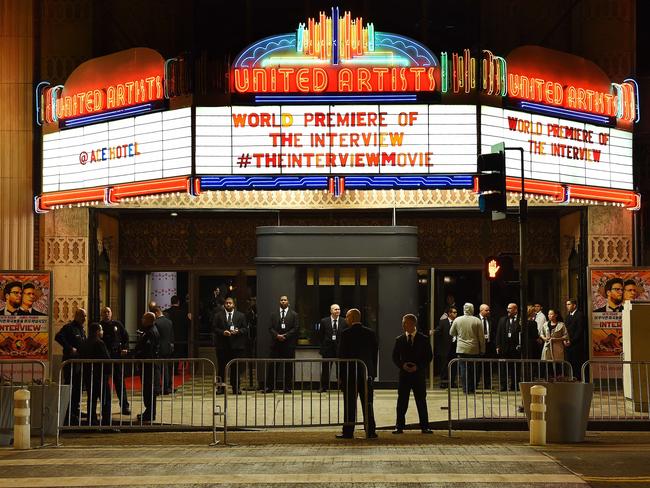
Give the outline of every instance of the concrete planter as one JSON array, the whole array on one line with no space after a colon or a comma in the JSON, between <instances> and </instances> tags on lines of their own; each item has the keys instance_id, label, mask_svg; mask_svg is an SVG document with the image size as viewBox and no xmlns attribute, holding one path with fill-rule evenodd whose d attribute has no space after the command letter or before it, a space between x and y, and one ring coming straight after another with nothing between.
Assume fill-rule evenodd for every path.
<instances>
[{"instance_id":1,"label":"concrete planter","mask_svg":"<svg viewBox=\"0 0 650 488\"><path fill-rule=\"evenodd\" d=\"M593 395L593 385L588 383L566 382L557 382L553 383L543 382L521 382L520 386L524 408L528 422L530 418L530 388L535 385L544 386L547 390L546 404L547 408L546 416L547 428L547 441L553 443L572 443L583 442L586 434L589 412Z\"/></svg>"},{"instance_id":2,"label":"concrete planter","mask_svg":"<svg viewBox=\"0 0 650 488\"><path fill-rule=\"evenodd\" d=\"M44 420L45 436L56 436L56 417L58 397L58 384L53 383L44 385L32 385L27 388L31 394L30 406L31 410L30 422L32 430L32 435L40 433L42 423L41 416L41 408L44 407ZM5 446L10 445L13 435L13 392L21 387L13 386L0 386L0 446ZM69 385L61 385L62 402L60 416L63 421L67 407L69 392Z\"/></svg>"}]
</instances>

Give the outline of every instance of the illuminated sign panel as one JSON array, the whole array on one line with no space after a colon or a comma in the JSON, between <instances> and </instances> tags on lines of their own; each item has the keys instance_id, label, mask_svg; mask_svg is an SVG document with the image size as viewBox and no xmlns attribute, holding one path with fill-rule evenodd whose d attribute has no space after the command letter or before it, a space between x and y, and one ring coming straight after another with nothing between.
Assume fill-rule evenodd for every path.
<instances>
[{"instance_id":1,"label":"illuminated sign panel","mask_svg":"<svg viewBox=\"0 0 650 488\"><path fill-rule=\"evenodd\" d=\"M632 133L610 128L545 116L484 106L481 110L481 136L482 152L490 152L490 146L503 141L507 147L520 147L524 149L525 177L546 181L631 190L633 185ZM518 153L507 152L506 165L507 176L519 177L521 164Z\"/></svg>"},{"instance_id":2,"label":"illuminated sign panel","mask_svg":"<svg viewBox=\"0 0 650 488\"><path fill-rule=\"evenodd\" d=\"M415 40L397 34L375 31L373 22L366 22L360 17L353 18L350 12L341 13L338 7L332 7L330 16L322 11L317 18L309 18L306 23L300 23L295 32L268 37L253 44L238 55L233 65L230 78L232 91L239 93L274 94L305 93L332 93L437 92L440 79L439 62L430 50Z\"/></svg>"},{"instance_id":3,"label":"illuminated sign panel","mask_svg":"<svg viewBox=\"0 0 650 488\"><path fill-rule=\"evenodd\" d=\"M476 108L472 106L419 105L324 105L302 106L228 107L196 107L196 174L230 175L329 174L343 175L360 174L429 174L474 173L476 166Z\"/></svg>"},{"instance_id":4,"label":"illuminated sign panel","mask_svg":"<svg viewBox=\"0 0 650 488\"><path fill-rule=\"evenodd\" d=\"M105 186L185 175L191 174L191 109L183 109L155 113L47 134L43 135L43 192L49 192Z\"/></svg>"}]
</instances>

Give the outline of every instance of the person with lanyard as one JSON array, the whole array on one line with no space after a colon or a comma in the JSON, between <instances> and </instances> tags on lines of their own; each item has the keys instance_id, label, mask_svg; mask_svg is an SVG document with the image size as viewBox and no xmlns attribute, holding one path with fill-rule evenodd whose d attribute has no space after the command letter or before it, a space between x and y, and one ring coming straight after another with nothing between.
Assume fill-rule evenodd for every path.
<instances>
[{"instance_id":1,"label":"person with lanyard","mask_svg":"<svg viewBox=\"0 0 650 488\"><path fill-rule=\"evenodd\" d=\"M498 324L497 331L497 342L496 346L497 356L501 359L512 360L519 359L520 353L520 343L518 307L514 302L507 305L507 316L501 317ZM517 371L517 364L513 361L507 361L500 364L499 370L500 382L500 391L509 391L509 385L512 384L512 390L516 391L518 388L517 380L521 378Z\"/></svg>"},{"instance_id":2,"label":"person with lanyard","mask_svg":"<svg viewBox=\"0 0 650 488\"><path fill-rule=\"evenodd\" d=\"M496 338L497 328L490 316L491 312L490 306L487 304L481 304L479 308L479 319L481 320L485 341L485 353L483 357L487 359L496 359ZM495 366L494 363L487 362L480 365L480 369L477 373L477 378L482 378L483 388L488 390L492 388L492 378Z\"/></svg>"},{"instance_id":3,"label":"person with lanyard","mask_svg":"<svg viewBox=\"0 0 650 488\"><path fill-rule=\"evenodd\" d=\"M293 359L295 356L295 349L299 327L298 314L289 308L289 301L286 295L280 296L280 308L271 314L270 321L269 332L271 336L271 342L270 357L281 359ZM286 362L271 363L267 369L265 393L271 393L276 387L277 370L283 371L283 389L284 393L291 393L292 377L293 365Z\"/></svg>"},{"instance_id":4,"label":"person with lanyard","mask_svg":"<svg viewBox=\"0 0 650 488\"><path fill-rule=\"evenodd\" d=\"M213 322L215 339L217 346L217 355L220 374L225 375L225 370L227 363L234 359L244 357L247 343L248 333L248 328L245 315L235 309L234 299L231 297L227 297L224 303L224 309L217 312ZM237 363L230 367L230 382L234 394L242 394L239 386L240 376L242 369Z\"/></svg>"},{"instance_id":5,"label":"person with lanyard","mask_svg":"<svg viewBox=\"0 0 650 488\"><path fill-rule=\"evenodd\" d=\"M321 319L319 326L320 350L320 354L323 359L333 358L337 358L337 348L340 335L340 331L344 330L347 326L344 318L340 317L341 310L339 304L332 304L330 308L330 315ZM323 393L328 391L330 382L330 362L326 361L321 364L321 372L319 393Z\"/></svg>"}]
</instances>

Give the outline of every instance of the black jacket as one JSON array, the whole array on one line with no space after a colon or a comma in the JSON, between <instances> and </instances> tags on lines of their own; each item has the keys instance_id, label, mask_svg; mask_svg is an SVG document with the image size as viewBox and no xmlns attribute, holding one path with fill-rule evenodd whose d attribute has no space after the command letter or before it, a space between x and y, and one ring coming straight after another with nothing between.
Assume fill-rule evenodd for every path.
<instances>
[{"instance_id":1,"label":"black jacket","mask_svg":"<svg viewBox=\"0 0 650 488\"><path fill-rule=\"evenodd\" d=\"M509 316L504 316L499 319L497 331L497 347L499 350L499 357L513 357L519 355L519 336L520 328L518 315L512 322Z\"/></svg>"},{"instance_id":2,"label":"black jacket","mask_svg":"<svg viewBox=\"0 0 650 488\"><path fill-rule=\"evenodd\" d=\"M576 310L573 315L567 314L565 321L570 341L570 345L568 348L568 352L581 352L584 348L584 341L586 325L583 314L578 310Z\"/></svg>"},{"instance_id":3,"label":"black jacket","mask_svg":"<svg viewBox=\"0 0 650 488\"><path fill-rule=\"evenodd\" d=\"M140 359L155 359L159 358L160 350L160 335L157 328L154 325L143 330L138 339L135 349L136 357Z\"/></svg>"},{"instance_id":4,"label":"black jacket","mask_svg":"<svg viewBox=\"0 0 650 488\"><path fill-rule=\"evenodd\" d=\"M186 309L179 306L172 306L163 312L173 323L174 335L175 341L183 343L188 341L188 335L191 324L187 316L188 313Z\"/></svg>"},{"instance_id":5,"label":"black jacket","mask_svg":"<svg viewBox=\"0 0 650 488\"><path fill-rule=\"evenodd\" d=\"M110 359L109 352L104 342L100 339L94 338L90 338L81 345L79 351L79 359L95 359L106 360ZM95 363L86 363L82 365L85 381L88 381L91 377L96 384L103 377L107 377L111 375L113 365L109 363L104 363L99 362Z\"/></svg>"},{"instance_id":6,"label":"black jacket","mask_svg":"<svg viewBox=\"0 0 650 488\"><path fill-rule=\"evenodd\" d=\"M374 331L358 323L350 326L341 332L338 353L339 359L359 359L366 365L369 377L374 378L377 374L377 364L378 346L377 337ZM340 376L342 382L347 376L347 365L342 363L340 369ZM354 375L354 366L351 366L350 375Z\"/></svg>"},{"instance_id":7,"label":"black jacket","mask_svg":"<svg viewBox=\"0 0 650 488\"><path fill-rule=\"evenodd\" d=\"M450 353L455 353L455 344L450 334L451 324L449 319L445 318L440 320L434 331L434 344L436 352L436 355L446 359Z\"/></svg>"},{"instance_id":8,"label":"black jacket","mask_svg":"<svg viewBox=\"0 0 650 488\"><path fill-rule=\"evenodd\" d=\"M271 348L288 348L293 349L295 347L299 331L299 324L298 315L294 310L287 308L284 320L284 328L282 328L282 324L281 315L279 310L274 311L271 315L271 322L269 328L269 333L271 334L272 344ZM277 336L282 334L286 334L286 339L284 342L278 341Z\"/></svg>"},{"instance_id":9,"label":"black jacket","mask_svg":"<svg viewBox=\"0 0 650 488\"><path fill-rule=\"evenodd\" d=\"M153 325L157 328L159 335L159 343L160 349L159 351L160 357L165 358L171 357L174 350L174 330L172 321L164 315L156 318Z\"/></svg>"},{"instance_id":10,"label":"black jacket","mask_svg":"<svg viewBox=\"0 0 650 488\"><path fill-rule=\"evenodd\" d=\"M129 335L124 325L119 321L112 320L110 321L101 321L103 332L103 341L112 358L121 358L121 350L129 350Z\"/></svg>"},{"instance_id":11,"label":"black jacket","mask_svg":"<svg viewBox=\"0 0 650 488\"><path fill-rule=\"evenodd\" d=\"M63 355L62 360L64 361L73 358L78 357L78 355L72 352L72 348L76 348L78 352L82 344L86 339L86 335L83 324L79 324L73 320L62 327L56 335L55 338L56 342L60 344L63 348Z\"/></svg>"},{"instance_id":12,"label":"black jacket","mask_svg":"<svg viewBox=\"0 0 650 488\"><path fill-rule=\"evenodd\" d=\"M486 347L486 351L485 356L489 358L490 357L496 357L497 329L497 321L490 317L487 318L489 329L489 339L486 339L485 345ZM483 319L479 314L478 317L481 321L482 326L483 328Z\"/></svg>"},{"instance_id":13,"label":"black jacket","mask_svg":"<svg viewBox=\"0 0 650 488\"><path fill-rule=\"evenodd\" d=\"M320 353L322 357L336 357L338 344L340 340L341 332L347 328L347 324L344 317L339 316L337 320L337 326L336 339L333 340L334 333L331 316L328 316L320 320L318 336L320 344Z\"/></svg>"},{"instance_id":14,"label":"black jacket","mask_svg":"<svg viewBox=\"0 0 650 488\"><path fill-rule=\"evenodd\" d=\"M217 349L243 350L247 347L248 333L248 328L246 318L244 314L236 310L232 311L232 324L228 323L227 316L228 312L224 309L216 313L213 318L212 323L214 338L214 342ZM225 337L224 332L231 329L231 325L233 329L238 329L239 333Z\"/></svg>"},{"instance_id":15,"label":"black jacket","mask_svg":"<svg viewBox=\"0 0 650 488\"><path fill-rule=\"evenodd\" d=\"M432 360L433 356L429 338L419 332L414 335L413 346L408 344L407 335L403 334L396 338L393 350L392 357L393 362L400 369L400 375L416 374L425 375L429 364ZM404 364L408 362L416 364L417 368L416 373L409 373L403 369Z\"/></svg>"}]
</instances>

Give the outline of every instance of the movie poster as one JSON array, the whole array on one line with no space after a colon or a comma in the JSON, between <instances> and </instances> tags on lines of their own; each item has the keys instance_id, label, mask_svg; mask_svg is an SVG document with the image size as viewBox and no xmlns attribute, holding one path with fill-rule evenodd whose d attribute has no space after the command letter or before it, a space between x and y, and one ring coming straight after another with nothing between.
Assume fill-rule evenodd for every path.
<instances>
[{"instance_id":1,"label":"movie poster","mask_svg":"<svg viewBox=\"0 0 650 488\"><path fill-rule=\"evenodd\" d=\"M622 330L622 319L623 303L627 300L650 300L650 269L592 269L590 282L591 290L591 315L592 359L620 359L623 351Z\"/></svg>"},{"instance_id":2,"label":"movie poster","mask_svg":"<svg viewBox=\"0 0 650 488\"><path fill-rule=\"evenodd\" d=\"M51 272L21 271L0 271L0 359L7 360L38 360L48 363L50 349L51 282Z\"/></svg>"}]
</instances>

